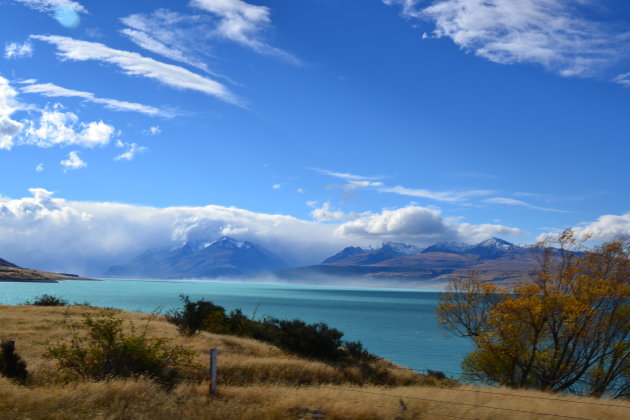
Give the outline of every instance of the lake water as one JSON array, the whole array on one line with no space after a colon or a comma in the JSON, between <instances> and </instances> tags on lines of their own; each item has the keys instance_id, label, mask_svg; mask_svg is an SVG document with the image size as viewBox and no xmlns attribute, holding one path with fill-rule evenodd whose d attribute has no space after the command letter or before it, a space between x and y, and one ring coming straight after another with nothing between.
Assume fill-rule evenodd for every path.
<instances>
[{"instance_id":1,"label":"lake water","mask_svg":"<svg viewBox=\"0 0 630 420\"><path fill-rule=\"evenodd\" d=\"M471 350L470 341L460 338L448 337L438 328L435 313L439 293L435 291L273 284L236 283L201 281L168 281L146 280L105 279L101 281L67 281L55 284L41 283L22 283L0 282L0 304L14 305L39 296L45 293L61 297L71 302L89 302L93 305L142 312L164 311L181 306L179 294L189 295L192 301L204 298L231 310L241 308L244 314L261 318L267 315L285 319L298 318L307 322L323 322L344 332L344 340L361 341L370 352L410 368L440 370L454 376L461 373L460 364L465 354Z\"/></svg>"}]
</instances>

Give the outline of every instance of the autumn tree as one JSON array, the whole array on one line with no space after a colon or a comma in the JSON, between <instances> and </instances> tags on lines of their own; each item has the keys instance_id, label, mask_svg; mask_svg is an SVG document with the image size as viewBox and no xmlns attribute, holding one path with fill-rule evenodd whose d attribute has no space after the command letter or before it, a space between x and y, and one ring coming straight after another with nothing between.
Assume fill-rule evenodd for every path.
<instances>
[{"instance_id":1,"label":"autumn tree","mask_svg":"<svg viewBox=\"0 0 630 420\"><path fill-rule=\"evenodd\" d=\"M538 256L540 264L531 281L505 287L479 281L474 275L452 281L442 295L437 311L440 325L459 336L469 337L473 340L475 348L463 361L464 372L469 379L517 388L529 388L558 392L570 392L594 396L630 397L630 242L623 239L606 243L590 250L583 250L570 229L554 239L546 241L531 250Z\"/></svg>"}]
</instances>

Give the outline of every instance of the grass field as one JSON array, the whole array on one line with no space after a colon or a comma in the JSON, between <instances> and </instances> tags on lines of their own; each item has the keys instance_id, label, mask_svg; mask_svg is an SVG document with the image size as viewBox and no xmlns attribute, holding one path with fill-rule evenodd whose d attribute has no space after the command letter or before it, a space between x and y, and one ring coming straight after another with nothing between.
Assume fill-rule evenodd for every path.
<instances>
[{"instance_id":1,"label":"grass field","mask_svg":"<svg viewBox=\"0 0 630 420\"><path fill-rule=\"evenodd\" d=\"M79 306L67 307L0 306L0 339L15 341L17 350L27 363L31 378L25 387L0 377L0 419L312 419L439 419L446 418L479 419L532 419L543 418L630 419L630 403L555 395L531 391L461 386L416 374L385 361L377 361L368 369L357 366L331 365L293 357L267 344L248 339L204 333L191 337L180 337L175 327L160 318L145 314L116 311L116 316L134 322L137 329L142 329L149 323L150 336L161 337L197 352L196 362L205 369L186 373L187 380L169 391L147 379L112 380L104 382L70 381L64 379L54 361L46 358L45 344L55 344L67 338L69 333L67 322L79 323L84 313L98 313L99 309ZM208 397L207 369L210 348L218 348L219 385L217 397Z\"/></svg>"}]
</instances>

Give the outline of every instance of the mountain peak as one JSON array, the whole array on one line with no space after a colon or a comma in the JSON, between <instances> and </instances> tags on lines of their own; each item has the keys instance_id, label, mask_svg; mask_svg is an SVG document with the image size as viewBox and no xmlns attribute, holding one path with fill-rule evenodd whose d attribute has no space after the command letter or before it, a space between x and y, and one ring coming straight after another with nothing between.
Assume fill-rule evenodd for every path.
<instances>
[{"instance_id":1,"label":"mountain peak","mask_svg":"<svg viewBox=\"0 0 630 420\"><path fill-rule=\"evenodd\" d=\"M340 261L344 259L352 256L366 253L368 251L360 247L347 247L338 253L324 260L321 264L329 264Z\"/></svg>"},{"instance_id":2,"label":"mountain peak","mask_svg":"<svg viewBox=\"0 0 630 420\"><path fill-rule=\"evenodd\" d=\"M428 247L422 251L422 253L439 252L448 253L452 253L459 254L466 253L474 246L459 242L452 242L442 241Z\"/></svg>"},{"instance_id":3,"label":"mountain peak","mask_svg":"<svg viewBox=\"0 0 630 420\"><path fill-rule=\"evenodd\" d=\"M495 237L490 238L485 240L478 243L475 247L495 248L508 249L512 249L516 247L515 245L509 242L499 238Z\"/></svg>"},{"instance_id":4,"label":"mountain peak","mask_svg":"<svg viewBox=\"0 0 630 420\"><path fill-rule=\"evenodd\" d=\"M493 237L480 242L474 246L470 248L470 252L480 255L480 257L488 259L494 259L499 258L510 252L515 250L519 247L509 242L499 238Z\"/></svg>"},{"instance_id":5,"label":"mountain peak","mask_svg":"<svg viewBox=\"0 0 630 420\"><path fill-rule=\"evenodd\" d=\"M206 248L214 247L215 248L231 249L242 248L248 249L254 246L252 243L245 241L239 241L227 236L224 236L219 239L208 244Z\"/></svg>"},{"instance_id":6,"label":"mountain peak","mask_svg":"<svg viewBox=\"0 0 630 420\"><path fill-rule=\"evenodd\" d=\"M404 255L415 255L420 253L421 249L413 245L403 243L395 242L383 242L381 248L388 247L397 252Z\"/></svg>"}]
</instances>

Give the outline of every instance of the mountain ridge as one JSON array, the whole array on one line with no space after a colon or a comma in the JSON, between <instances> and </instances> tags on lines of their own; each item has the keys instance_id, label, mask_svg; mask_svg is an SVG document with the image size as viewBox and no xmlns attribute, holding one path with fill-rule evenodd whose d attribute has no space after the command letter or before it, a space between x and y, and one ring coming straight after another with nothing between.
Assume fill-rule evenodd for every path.
<instances>
[{"instance_id":1,"label":"mountain ridge","mask_svg":"<svg viewBox=\"0 0 630 420\"><path fill-rule=\"evenodd\" d=\"M289 267L274 253L256 244L227 237L222 237L216 240L188 241L175 246L150 249L138 255L125 264L111 267L104 275L156 278L206 278L272 275L280 279L295 282L316 282L330 280L330 284L341 284L349 280L377 280L381 282L398 281L420 283L446 282L453 278L469 275L474 270L483 281L504 282L526 281L530 279L534 268L537 264L536 254L531 248L519 246L499 238L492 237L475 244L465 244L453 242L439 242L423 249L411 244L392 242L382 242L380 246L364 247L350 246L314 265L302 267Z\"/></svg>"},{"instance_id":2,"label":"mountain ridge","mask_svg":"<svg viewBox=\"0 0 630 420\"><path fill-rule=\"evenodd\" d=\"M408 282L446 282L453 278L466 276L473 272L482 280L503 283L511 283L530 280L537 262L536 253L532 248L519 246L499 238L492 237L475 244L466 244L454 242L439 242L423 249L405 243L403 247L393 247L388 243L384 243L378 248L347 247L338 253L324 260L321 264L284 270L276 273L281 278L294 278L330 276L342 280L351 277L368 280L398 280ZM413 250L413 253L406 254L399 250Z\"/></svg>"}]
</instances>

